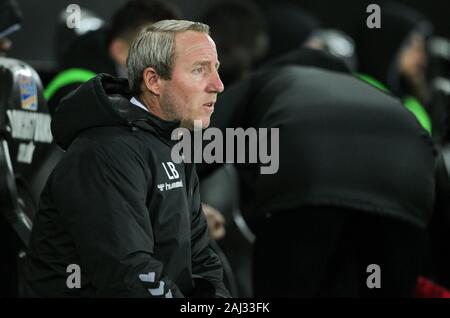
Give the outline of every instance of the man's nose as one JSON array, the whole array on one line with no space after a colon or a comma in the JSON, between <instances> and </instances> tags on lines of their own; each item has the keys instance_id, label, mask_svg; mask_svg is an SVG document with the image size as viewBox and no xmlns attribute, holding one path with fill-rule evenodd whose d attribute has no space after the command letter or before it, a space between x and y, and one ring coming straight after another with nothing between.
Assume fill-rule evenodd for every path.
<instances>
[{"instance_id":1,"label":"man's nose","mask_svg":"<svg viewBox=\"0 0 450 318\"><path fill-rule=\"evenodd\" d=\"M211 73L210 81L208 87L208 91L210 92L219 93L223 92L224 88L224 85L221 80L219 74L217 70L216 70Z\"/></svg>"}]
</instances>

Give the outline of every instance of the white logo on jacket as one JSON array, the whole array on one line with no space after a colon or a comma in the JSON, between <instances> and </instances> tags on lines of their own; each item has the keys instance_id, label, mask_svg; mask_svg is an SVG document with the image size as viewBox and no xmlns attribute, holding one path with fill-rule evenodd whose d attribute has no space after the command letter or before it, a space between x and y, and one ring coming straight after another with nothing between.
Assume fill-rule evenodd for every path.
<instances>
[{"instance_id":1,"label":"white logo on jacket","mask_svg":"<svg viewBox=\"0 0 450 318\"><path fill-rule=\"evenodd\" d=\"M180 177L179 173L176 169L175 164L172 162L163 162L161 163L167 176L169 180L174 180L179 178ZM180 180L175 182L169 183L162 183L157 185L158 189L162 192L166 190L170 190L183 187L183 182Z\"/></svg>"}]
</instances>

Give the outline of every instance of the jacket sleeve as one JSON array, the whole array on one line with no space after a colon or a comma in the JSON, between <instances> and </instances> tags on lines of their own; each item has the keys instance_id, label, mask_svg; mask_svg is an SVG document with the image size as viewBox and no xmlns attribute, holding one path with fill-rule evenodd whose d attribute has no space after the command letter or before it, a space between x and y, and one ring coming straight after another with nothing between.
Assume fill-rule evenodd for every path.
<instances>
[{"instance_id":1,"label":"jacket sleeve","mask_svg":"<svg viewBox=\"0 0 450 318\"><path fill-rule=\"evenodd\" d=\"M201 207L198 177L194 169L193 174L194 182L192 206L193 205L191 232L192 234L191 240L192 248L192 269L194 281L194 297L215 297L224 298L231 297L223 282L223 268L220 259L210 246L206 218Z\"/></svg>"},{"instance_id":2,"label":"jacket sleeve","mask_svg":"<svg viewBox=\"0 0 450 318\"><path fill-rule=\"evenodd\" d=\"M151 223L145 202L152 174L142 158L131 148L126 149L123 144L109 144L82 149L70 154L68 160L58 169L51 189L56 206L61 215L62 221L75 241L76 250L81 260L81 282L85 274L96 291L95 297L184 297L177 286L166 277L162 276L163 264L154 257L154 241Z\"/></svg>"}]
</instances>

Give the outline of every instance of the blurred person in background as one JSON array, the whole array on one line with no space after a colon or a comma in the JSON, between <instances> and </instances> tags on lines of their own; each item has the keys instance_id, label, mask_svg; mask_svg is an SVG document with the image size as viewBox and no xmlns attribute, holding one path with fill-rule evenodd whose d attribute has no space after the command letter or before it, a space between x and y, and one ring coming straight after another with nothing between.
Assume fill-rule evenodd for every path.
<instances>
[{"instance_id":1,"label":"blurred person in background","mask_svg":"<svg viewBox=\"0 0 450 318\"><path fill-rule=\"evenodd\" d=\"M390 1L381 4L382 24L381 29L369 29L364 22L356 40L357 52L359 59L359 72L362 73L362 77L381 89L388 91L402 99L404 105L413 113L425 129L431 134L432 130L430 117L427 108L430 101L430 93L426 75L428 61L427 46L427 41L432 32L432 26L429 21L414 9L406 5Z\"/></svg>"},{"instance_id":2,"label":"blurred person in background","mask_svg":"<svg viewBox=\"0 0 450 318\"><path fill-rule=\"evenodd\" d=\"M329 59L321 57L325 54L313 52L309 49L319 50L342 60L350 70L355 70L357 63L354 41L350 36L341 31L334 29L321 29L318 19L295 4L269 4L264 10L255 3L250 1L243 2L229 1L224 0L210 6L202 16L202 20L211 26L211 31L216 41L218 51L221 57L221 76L225 85L232 83L247 76L256 69L277 64L293 64L306 65L304 63L319 64ZM337 67L330 64L329 67Z\"/></svg>"},{"instance_id":3,"label":"blurred person in background","mask_svg":"<svg viewBox=\"0 0 450 318\"><path fill-rule=\"evenodd\" d=\"M66 8L60 12L55 30L54 43L54 50L57 66L60 69L64 68L65 59L70 47L81 37L88 33L97 31L106 28L105 21L94 12L84 7L80 7L79 18L78 24L68 27L68 21L70 21L72 13ZM96 43L98 47L94 47L94 43L92 48L98 53L104 49L105 45L104 41L100 41ZM93 52L83 52L83 54L93 54ZM102 68L102 66L97 65L94 67L98 67ZM77 49L73 47L70 49Z\"/></svg>"},{"instance_id":4,"label":"blurred person in background","mask_svg":"<svg viewBox=\"0 0 450 318\"><path fill-rule=\"evenodd\" d=\"M12 45L12 43L8 37L12 33L20 29L22 18L22 14L17 5L16 0L0 0L0 56L5 56Z\"/></svg>"},{"instance_id":5,"label":"blurred person in background","mask_svg":"<svg viewBox=\"0 0 450 318\"><path fill-rule=\"evenodd\" d=\"M127 77L126 66L126 60L131 43L143 28L155 22L166 19L177 19L181 16L179 9L171 3L154 0L132 0L127 2L114 13L110 23L95 31L88 32L77 38L68 46L65 52L59 52L61 67L64 71L57 75L46 87L45 96L48 101L50 110L52 114L62 98L81 84L99 73L107 73L114 76Z\"/></svg>"},{"instance_id":6,"label":"blurred person in background","mask_svg":"<svg viewBox=\"0 0 450 318\"><path fill-rule=\"evenodd\" d=\"M269 47L269 42L264 15L258 5L251 1L231 1L223 0L209 7L202 16L201 21L209 25L211 29L211 33L216 42L218 52L221 59L221 67L219 71L224 85L226 86L242 78L250 73L267 54Z\"/></svg>"},{"instance_id":7,"label":"blurred person in background","mask_svg":"<svg viewBox=\"0 0 450 318\"><path fill-rule=\"evenodd\" d=\"M422 264L427 226L433 212L435 177L435 153L431 138L410 113L397 99L342 71L339 64L331 72L326 69L330 65L341 61L328 56L329 60L321 68L315 59L315 68L290 65L277 65L261 70L229 87L219 98L210 126L224 130L231 127L279 128L279 170L273 174L260 174L261 164L235 164L241 181L241 208L256 237L254 259L254 295L261 297L299 297L342 296L362 297L381 296L412 296ZM367 268L371 263L380 265L382 273L382 289L369 289L367 285ZM199 171L200 176L206 177L214 166L202 164Z\"/></svg>"},{"instance_id":8,"label":"blurred person in background","mask_svg":"<svg viewBox=\"0 0 450 318\"><path fill-rule=\"evenodd\" d=\"M352 72L357 71L357 60L355 44L354 40L347 34L339 30L335 29L318 29L313 32L305 42L304 47L314 49L320 50L328 53L342 60Z\"/></svg>"}]
</instances>

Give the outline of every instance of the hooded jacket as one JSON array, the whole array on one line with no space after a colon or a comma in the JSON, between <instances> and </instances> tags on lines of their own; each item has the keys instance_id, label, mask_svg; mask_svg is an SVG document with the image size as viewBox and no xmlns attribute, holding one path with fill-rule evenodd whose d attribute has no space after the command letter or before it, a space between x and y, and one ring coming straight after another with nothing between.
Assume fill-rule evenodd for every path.
<instances>
[{"instance_id":1,"label":"hooded jacket","mask_svg":"<svg viewBox=\"0 0 450 318\"><path fill-rule=\"evenodd\" d=\"M201 209L198 187L198 178L193 166L173 163L171 159L171 149L174 143L171 139L172 130L178 126L178 122L166 122L129 102L128 81L101 74L79 87L64 99L53 116L52 129L55 140L66 152L50 176L42 194L31 237L29 254L25 267L28 296L49 297L173 297L194 296L225 297L229 295L222 282L222 267L219 259L209 246L206 221ZM81 286L77 286L75 276L78 267Z\"/></svg>"},{"instance_id":2,"label":"hooded jacket","mask_svg":"<svg viewBox=\"0 0 450 318\"><path fill-rule=\"evenodd\" d=\"M210 126L223 130L228 127L279 128L279 168L276 174L260 174L259 164L236 164L243 186L243 210L250 218L280 211L296 211L303 206L319 206L342 207L397 218L421 227L427 225L433 209L434 191L434 172L435 150L431 139L412 114L395 98L350 75L309 67L291 66L266 69L228 88L218 99ZM202 175L208 172L202 168Z\"/></svg>"},{"instance_id":3,"label":"hooded jacket","mask_svg":"<svg viewBox=\"0 0 450 318\"><path fill-rule=\"evenodd\" d=\"M62 71L56 75L46 87L44 94L47 101L51 115L64 97L83 83L100 73L105 73L120 76L118 73L118 68L108 52L107 37L108 29L101 28L97 30L88 32L74 39L66 45L67 48L60 53L58 57L60 66Z\"/></svg>"},{"instance_id":4,"label":"hooded jacket","mask_svg":"<svg viewBox=\"0 0 450 318\"><path fill-rule=\"evenodd\" d=\"M369 29L365 23L360 23L361 28L358 36L357 47L359 62L359 67L362 77L377 86L381 86L395 95L401 98L404 105L415 115L426 130L431 134L433 129L430 117L431 110L428 104L426 96L418 96L410 82L399 70L399 59L404 48L408 46L413 33L418 33L428 38L432 32L432 25L419 13L412 8L401 3L386 1L381 4L382 24L381 29Z\"/></svg>"},{"instance_id":5,"label":"hooded jacket","mask_svg":"<svg viewBox=\"0 0 450 318\"><path fill-rule=\"evenodd\" d=\"M369 29L365 23L360 23L361 27L359 31L358 40L356 45L360 72L367 74L388 87L395 95L400 96L407 94L398 69L398 60L401 50L407 45L412 33L416 31L425 36L429 36L432 31L432 25L421 15L410 7L396 2L387 1L381 5L382 25L380 29Z\"/></svg>"}]
</instances>

